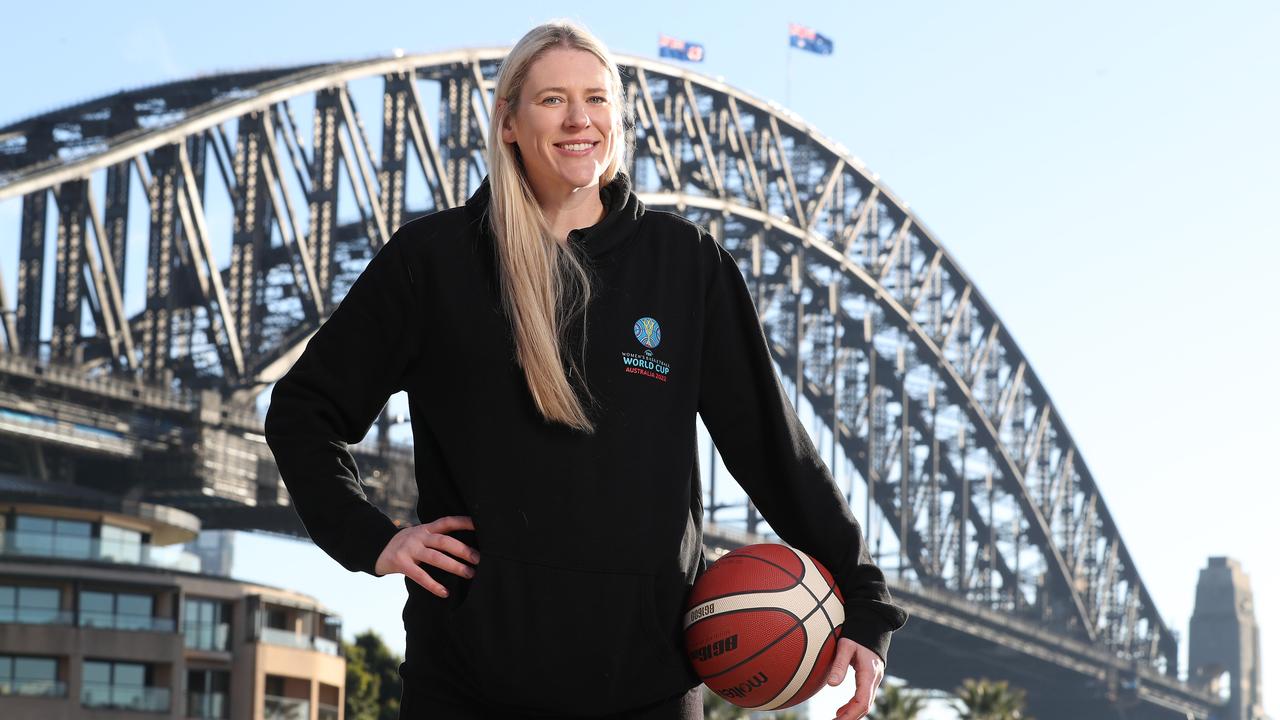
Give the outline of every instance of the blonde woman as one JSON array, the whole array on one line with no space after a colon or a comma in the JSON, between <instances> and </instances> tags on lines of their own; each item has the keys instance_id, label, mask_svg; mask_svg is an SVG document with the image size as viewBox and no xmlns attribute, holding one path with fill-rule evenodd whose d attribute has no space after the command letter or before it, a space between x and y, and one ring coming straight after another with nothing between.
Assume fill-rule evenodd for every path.
<instances>
[{"instance_id":1,"label":"blonde woman","mask_svg":"<svg viewBox=\"0 0 1280 720\"><path fill-rule=\"evenodd\" d=\"M830 683L839 683L852 665L858 689L840 719L864 718L883 675L890 634L907 620L868 555L862 533L779 384L744 278L731 255L700 226L672 213L645 209L624 171L631 129L618 67L600 41L576 23L552 22L534 28L517 43L500 67L489 139L488 175L464 205L404 223L374 258L272 393L265 434L300 517L315 543L347 569L376 575L403 574L409 596L402 614L407 637L400 718L702 718L700 682L683 650L681 616L686 595L705 565L694 415L700 412L727 466L781 537L831 568L846 598L846 616ZM348 444L361 441L391 393L408 391L419 493L417 515L428 523L400 529L366 499Z\"/></svg>"}]
</instances>

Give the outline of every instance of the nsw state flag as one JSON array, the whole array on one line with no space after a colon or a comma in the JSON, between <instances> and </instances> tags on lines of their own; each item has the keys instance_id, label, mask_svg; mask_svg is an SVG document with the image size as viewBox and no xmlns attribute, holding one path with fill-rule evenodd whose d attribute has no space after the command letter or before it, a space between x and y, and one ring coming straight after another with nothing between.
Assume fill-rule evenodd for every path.
<instances>
[{"instance_id":1,"label":"nsw state flag","mask_svg":"<svg viewBox=\"0 0 1280 720\"><path fill-rule=\"evenodd\" d=\"M789 27L790 46L822 55L829 55L833 53L834 47L833 41L817 32L813 29L799 24L791 23Z\"/></svg>"},{"instance_id":2,"label":"nsw state flag","mask_svg":"<svg viewBox=\"0 0 1280 720\"><path fill-rule=\"evenodd\" d=\"M659 56L692 62L704 62L704 48L702 44L689 42L660 34L659 41Z\"/></svg>"}]
</instances>

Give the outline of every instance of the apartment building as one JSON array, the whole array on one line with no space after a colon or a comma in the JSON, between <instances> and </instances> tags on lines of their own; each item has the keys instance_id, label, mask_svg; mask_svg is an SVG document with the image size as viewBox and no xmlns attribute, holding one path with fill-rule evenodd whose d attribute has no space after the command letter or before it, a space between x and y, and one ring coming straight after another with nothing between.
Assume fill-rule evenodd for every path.
<instances>
[{"instance_id":1,"label":"apartment building","mask_svg":"<svg viewBox=\"0 0 1280 720\"><path fill-rule=\"evenodd\" d=\"M201 572L199 559L182 548L199 536L200 522L194 515L171 507L126 501L82 487L30 481L0 474L0 718L42 720L154 718L212 718L266 720L343 720L345 662L340 652L341 620L308 595Z\"/></svg>"}]
</instances>

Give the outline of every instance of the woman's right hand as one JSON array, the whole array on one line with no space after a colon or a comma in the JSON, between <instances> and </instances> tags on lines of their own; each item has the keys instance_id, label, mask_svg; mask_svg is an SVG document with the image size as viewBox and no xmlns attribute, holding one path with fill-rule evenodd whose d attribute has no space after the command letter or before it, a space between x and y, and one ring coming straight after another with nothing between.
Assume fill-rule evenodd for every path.
<instances>
[{"instance_id":1,"label":"woman's right hand","mask_svg":"<svg viewBox=\"0 0 1280 720\"><path fill-rule=\"evenodd\" d=\"M459 540L444 533L456 530L474 530L473 519L468 516L444 516L432 522L400 529L387 544L375 563L375 573L378 577L395 571L412 579L427 590L442 598L448 596L448 590L433 579L418 563L424 562L466 578L474 577L475 570L458 560L453 555L477 564L480 559L479 553Z\"/></svg>"}]
</instances>

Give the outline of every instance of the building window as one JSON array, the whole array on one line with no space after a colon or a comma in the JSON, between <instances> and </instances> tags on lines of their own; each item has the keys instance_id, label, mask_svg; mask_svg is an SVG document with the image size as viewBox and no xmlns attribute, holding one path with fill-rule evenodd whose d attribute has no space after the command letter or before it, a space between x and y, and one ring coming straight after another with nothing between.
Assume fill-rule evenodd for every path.
<instances>
[{"instance_id":1,"label":"building window","mask_svg":"<svg viewBox=\"0 0 1280 720\"><path fill-rule=\"evenodd\" d=\"M186 598L184 602L183 619L183 627L185 646L192 649L222 651L229 650L229 634L231 607L230 603L210 599Z\"/></svg>"},{"instance_id":2,"label":"building window","mask_svg":"<svg viewBox=\"0 0 1280 720\"><path fill-rule=\"evenodd\" d=\"M95 591L87 591L80 592L79 621L81 626L103 627L124 630L147 630L163 632L170 632L175 629L173 619L153 617L153 598L149 595Z\"/></svg>"},{"instance_id":3,"label":"building window","mask_svg":"<svg viewBox=\"0 0 1280 720\"><path fill-rule=\"evenodd\" d=\"M17 554L24 555L78 559L90 559L92 555L92 526L90 522L24 515L17 515L13 540L13 546Z\"/></svg>"},{"instance_id":4,"label":"building window","mask_svg":"<svg viewBox=\"0 0 1280 720\"><path fill-rule=\"evenodd\" d=\"M57 660L52 658L24 656L0 655L0 696L11 695L55 697L66 697L66 684L57 680Z\"/></svg>"},{"instance_id":5,"label":"building window","mask_svg":"<svg viewBox=\"0 0 1280 720\"><path fill-rule=\"evenodd\" d=\"M101 528L100 553L100 559L117 562L138 564L142 562L143 549L142 536L141 532L103 524Z\"/></svg>"},{"instance_id":6,"label":"building window","mask_svg":"<svg viewBox=\"0 0 1280 720\"><path fill-rule=\"evenodd\" d=\"M69 612L61 610L59 589L27 586L0 585L0 623L49 624L69 624L71 619Z\"/></svg>"},{"instance_id":7,"label":"building window","mask_svg":"<svg viewBox=\"0 0 1280 720\"><path fill-rule=\"evenodd\" d=\"M229 718L229 672L221 670L201 670L191 669L187 675L187 718L214 719L220 720Z\"/></svg>"},{"instance_id":8,"label":"building window","mask_svg":"<svg viewBox=\"0 0 1280 720\"><path fill-rule=\"evenodd\" d=\"M169 688L152 686L152 666L139 663L101 660L85 660L83 666L83 677L81 701L83 706L94 708L113 708L155 712L168 712L170 703Z\"/></svg>"},{"instance_id":9,"label":"building window","mask_svg":"<svg viewBox=\"0 0 1280 720\"><path fill-rule=\"evenodd\" d=\"M307 720L310 716L309 690L308 681L304 679L287 678L269 674L265 676L263 720ZM300 697L304 692L308 693L308 697Z\"/></svg>"}]
</instances>

